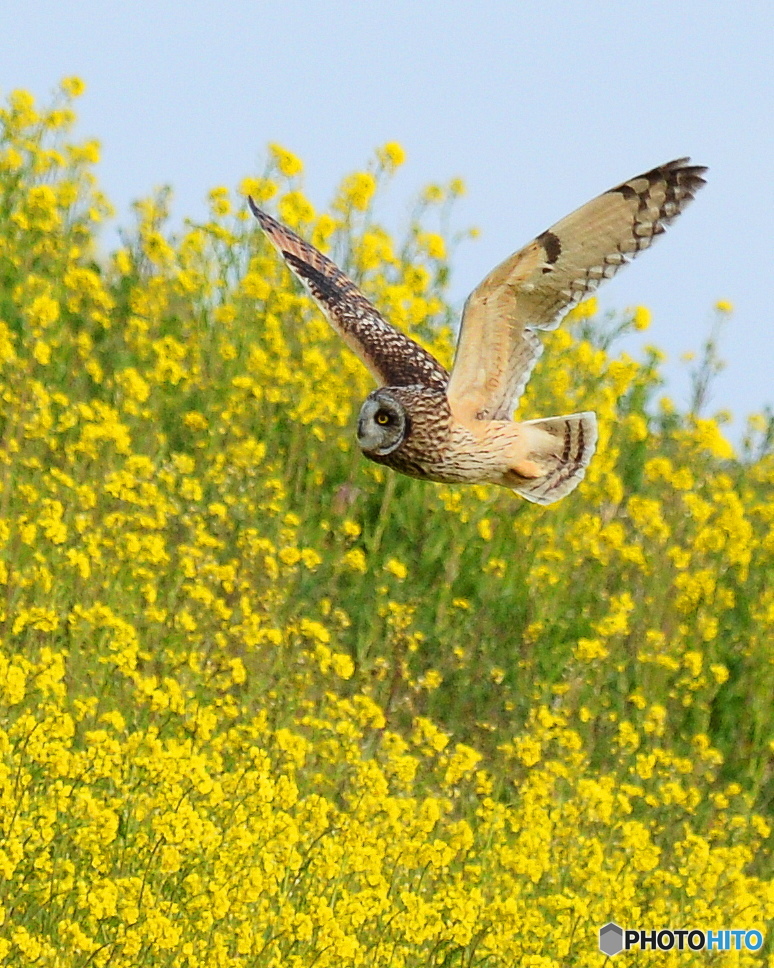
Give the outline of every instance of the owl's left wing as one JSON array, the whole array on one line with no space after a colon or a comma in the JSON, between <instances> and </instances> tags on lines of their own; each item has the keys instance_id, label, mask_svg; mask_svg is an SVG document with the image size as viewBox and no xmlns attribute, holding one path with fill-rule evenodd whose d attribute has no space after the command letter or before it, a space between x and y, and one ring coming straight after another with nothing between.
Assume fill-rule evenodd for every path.
<instances>
[{"instance_id":1,"label":"owl's left wing","mask_svg":"<svg viewBox=\"0 0 774 968\"><path fill-rule=\"evenodd\" d=\"M388 322L364 296L353 282L316 248L256 206L252 198L248 198L250 208L267 236L293 272L317 302L333 327L369 369L381 385L396 386L420 385L444 391L448 383L449 374L432 355Z\"/></svg>"},{"instance_id":2,"label":"owl's left wing","mask_svg":"<svg viewBox=\"0 0 774 968\"><path fill-rule=\"evenodd\" d=\"M651 244L682 211L704 183L704 167L690 165L686 157L655 168L604 193L567 216L494 269L471 294L465 306L454 366L447 390L450 406L459 420L509 419L543 349L537 331L555 329L564 313Z\"/></svg>"}]
</instances>

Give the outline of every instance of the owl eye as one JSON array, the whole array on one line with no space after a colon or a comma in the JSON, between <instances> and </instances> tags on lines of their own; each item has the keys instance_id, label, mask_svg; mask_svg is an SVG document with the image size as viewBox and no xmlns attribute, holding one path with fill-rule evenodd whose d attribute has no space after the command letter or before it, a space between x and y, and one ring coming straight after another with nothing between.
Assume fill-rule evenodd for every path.
<instances>
[{"instance_id":1,"label":"owl eye","mask_svg":"<svg viewBox=\"0 0 774 968\"><path fill-rule=\"evenodd\" d=\"M391 419L390 414L384 410L380 410L375 414L375 419L378 424L383 426L389 424Z\"/></svg>"}]
</instances>

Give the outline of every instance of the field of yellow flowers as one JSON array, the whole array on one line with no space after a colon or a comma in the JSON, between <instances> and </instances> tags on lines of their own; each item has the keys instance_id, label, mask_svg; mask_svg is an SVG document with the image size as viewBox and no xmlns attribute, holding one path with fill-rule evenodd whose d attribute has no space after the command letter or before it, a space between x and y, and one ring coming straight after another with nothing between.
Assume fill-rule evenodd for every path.
<instances>
[{"instance_id":1,"label":"field of yellow flowers","mask_svg":"<svg viewBox=\"0 0 774 968\"><path fill-rule=\"evenodd\" d=\"M770 840L774 794L774 467L771 426L753 417L742 457L735 457L717 422L658 400L660 354L653 348L643 363L612 352L615 332L648 323L642 307L620 322L596 319L592 302L555 334L523 405L525 416L594 408L602 425L599 451L580 490L545 509L487 487L457 489L398 478L359 455L351 426L370 379L289 276L244 211L248 192L336 258L388 314L448 364L454 348L445 293L453 241L443 227L462 183L427 188L400 244L375 222L374 197L404 157L396 143L379 148L370 167L345 179L329 213L317 214L301 190L301 161L275 145L265 174L211 193L211 219L169 235L164 193L137 204L137 224L110 256L99 250L96 233L111 209L95 183L98 143L72 143L73 103L83 84L70 77L50 106L41 107L24 91L10 93L0 117L0 965L134 968L314 968L454 966L601 966L596 930L607 921L641 928L757 929L768 936L774 911ZM705 965L704 954L672 951L619 957L657 966ZM716 955L722 965L774 965L770 936L761 951Z\"/></svg>"}]
</instances>

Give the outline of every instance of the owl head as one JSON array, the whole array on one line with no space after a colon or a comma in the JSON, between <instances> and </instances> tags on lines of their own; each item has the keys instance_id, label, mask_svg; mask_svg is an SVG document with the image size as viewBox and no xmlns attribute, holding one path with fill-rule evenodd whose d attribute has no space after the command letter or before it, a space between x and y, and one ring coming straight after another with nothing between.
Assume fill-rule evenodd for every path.
<instances>
[{"instance_id":1,"label":"owl head","mask_svg":"<svg viewBox=\"0 0 774 968\"><path fill-rule=\"evenodd\" d=\"M391 454L404 442L410 430L410 421L407 411L397 395L384 388L380 388L369 395L362 406L358 421L357 438L360 448L367 456L384 457Z\"/></svg>"}]
</instances>

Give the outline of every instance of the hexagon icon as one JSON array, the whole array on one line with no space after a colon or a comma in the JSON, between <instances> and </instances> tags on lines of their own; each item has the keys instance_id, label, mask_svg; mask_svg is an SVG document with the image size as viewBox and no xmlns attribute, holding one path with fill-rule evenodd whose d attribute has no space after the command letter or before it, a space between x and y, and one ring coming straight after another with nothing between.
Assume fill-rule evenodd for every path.
<instances>
[{"instance_id":1,"label":"hexagon icon","mask_svg":"<svg viewBox=\"0 0 774 968\"><path fill-rule=\"evenodd\" d=\"M599 948L602 953L613 956L621 952L623 948L623 941L624 933L622 928L617 924L613 922L609 922L599 929Z\"/></svg>"}]
</instances>

